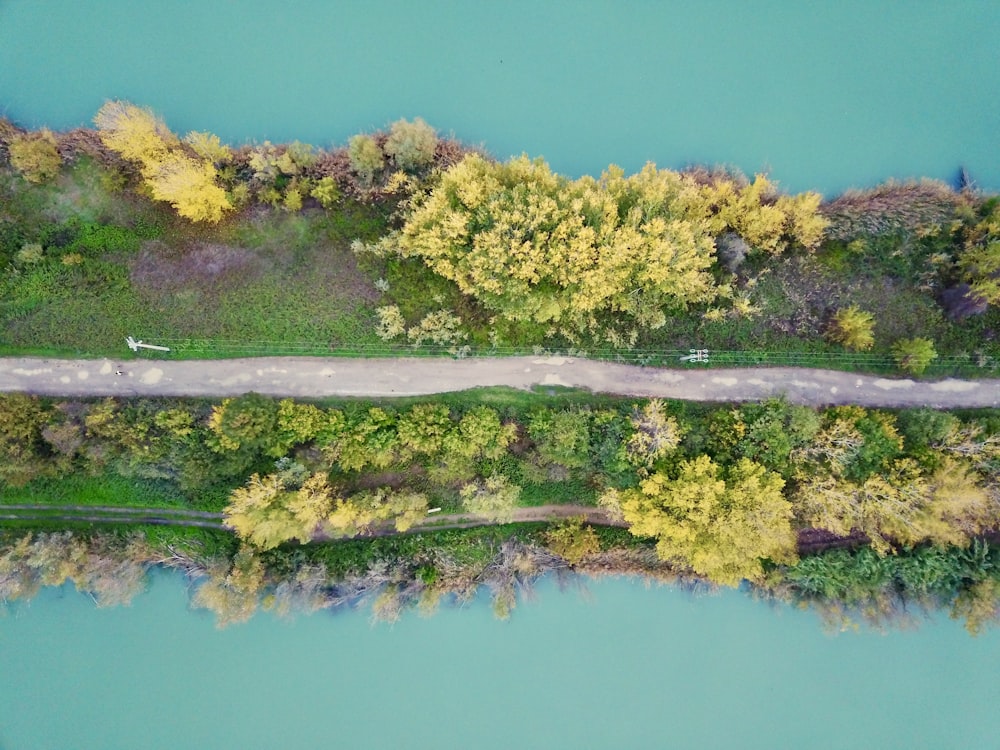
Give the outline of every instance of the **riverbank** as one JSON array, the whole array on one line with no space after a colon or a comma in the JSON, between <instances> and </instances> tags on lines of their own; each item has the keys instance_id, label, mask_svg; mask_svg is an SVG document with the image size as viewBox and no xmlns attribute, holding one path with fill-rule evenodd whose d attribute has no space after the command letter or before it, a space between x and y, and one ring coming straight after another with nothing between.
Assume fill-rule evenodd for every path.
<instances>
[{"instance_id":1,"label":"riverbank","mask_svg":"<svg viewBox=\"0 0 1000 750\"><path fill-rule=\"evenodd\" d=\"M619 290L553 278L495 298L470 277L441 275L442 263L396 247L416 220L411 208L471 170L476 152L409 121L429 140L417 166L392 153L392 130L363 136L373 162L366 168L363 151L292 144L230 147L209 140L170 141L174 156L212 167L215 187L206 193L228 203L217 223L184 219L164 202L151 203L139 163L124 160L92 129L48 136L0 126L0 158L9 157L10 144L54 142L53 161L34 183L13 166L0 169L0 195L4 202L0 255L14 270L0 286L0 351L8 354L49 353L117 357L126 336L167 344L178 358L294 354L363 356L374 351L467 354L548 351L660 365L692 351L710 351L709 365L787 364L893 374L988 377L1000 368L997 307L974 293L980 248L989 246L990 197L929 182L893 184L820 202L814 194L784 195L762 175L750 179L715 169L655 170L626 178L613 190L609 179L571 181L535 165L532 179L553 189L552 201L571 205L570 193L584 191L592 203L615 201L614 190L642 191L647 181L681 192L660 202L653 213L679 214L698 241L692 246L672 241L670 253L690 253L696 265L674 280L668 263L663 289L645 279L646 260L631 269L575 269L571 278L635 276ZM532 273L491 251L501 267L488 287ZM635 230L654 243L652 216L635 226L592 228L614 238ZM509 181L523 165L485 160L476 169L492 169ZM562 262L539 244L534 266L559 269ZM580 256L616 257L611 245ZM566 207L551 221L574 223ZM436 249L460 258L469 248ZM531 246L532 232L511 226ZM551 300L538 290L558 288ZM848 323L862 327L845 338Z\"/></svg>"}]
</instances>

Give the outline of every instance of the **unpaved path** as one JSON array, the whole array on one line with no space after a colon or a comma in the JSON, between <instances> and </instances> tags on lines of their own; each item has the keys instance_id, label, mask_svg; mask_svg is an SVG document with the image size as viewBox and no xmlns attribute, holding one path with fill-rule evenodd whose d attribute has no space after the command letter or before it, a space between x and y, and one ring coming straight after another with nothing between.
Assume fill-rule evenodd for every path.
<instances>
[{"instance_id":1,"label":"unpaved path","mask_svg":"<svg viewBox=\"0 0 1000 750\"><path fill-rule=\"evenodd\" d=\"M452 358L336 359L299 357L210 360L67 360L36 358L0 358L0 391L16 391L59 396L232 396L252 391L269 395L307 398L331 396L381 397L426 395L486 386L507 386L524 389L540 386L581 387L596 392L633 396L721 402L752 401L783 394L792 403L811 405L858 404L864 406L962 408L1000 406L1000 380L946 380L930 382L800 368L748 368L721 370L667 369L626 365L568 357Z\"/></svg>"}]
</instances>

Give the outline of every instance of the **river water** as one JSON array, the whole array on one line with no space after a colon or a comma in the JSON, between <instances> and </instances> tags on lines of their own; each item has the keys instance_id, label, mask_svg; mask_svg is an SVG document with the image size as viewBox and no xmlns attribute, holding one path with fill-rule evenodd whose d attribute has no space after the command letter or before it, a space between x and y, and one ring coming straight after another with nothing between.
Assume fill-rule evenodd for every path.
<instances>
[{"instance_id":1,"label":"river water","mask_svg":"<svg viewBox=\"0 0 1000 750\"><path fill-rule=\"evenodd\" d=\"M971 1L677 2L370 0L366 2L135 0L0 0L0 111L27 125L63 128L87 123L105 98L118 96L155 107L175 130L208 129L230 141L299 139L327 146L401 117L418 116L500 156L528 151L568 174L597 173L611 161L633 171L650 159L662 165L731 163L749 172L765 168L789 190L818 189L828 194L894 177L952 178L962 164L986 187L1000 188L1000 67L996 63L1000 3ZM130 609L99 610L73 591L51 591L0 618L0 750L273 747L444 748L974 748L995 746L1000 719L1000 633L970 639L958 625L942 618L913 632L826 634L812 614L752 602L737 592L706 599L620 580L591 584L587 597L543 583L539 598L500 624L483 603L372 628L365 614L315 615L287 623L262 614L248 624L217 632L207 614L189 612L182 580L164 574Z\"/></svg>"},{"instance_id":2,"label":"river water","mask_svg":"<svg viewBox=\"0 0 1000 750\"><path fill-rule=\"evenodd\" d=\"M788 0L668 2L595 0L472 2L465 0L367 0L363 2L232 0L102 0L98 4L71 0L1 0L0 5L0 110L26 124L61 128L88 123L105 98L118 97L153 106L175 131L212 130L231 142L298 139L324 146L403 117L418 117L502 157L523 152L546 157L558 172L598 174L611 161L633 171L650 159L664 166L729 163L749 172L766 169L788 190L818 189L828 194L890 178L925 176L953 180L961 164L986 187L999 188L1000 74L994 46L1000 32L1000 4L992 0L840 0L823 3Z\"/></svg>"},{"instance_id":3,"label":"river water","mask_svg":"<svg viewBox=\"0 0 1000 750\"><path fill-rule=\"evenodd\" d=\"M182 578L164 574L129 608L101 610L71 589L51 591L0 619L0 746L3 750L330 747L381 748L540 748L580 750L586 748L893 748L993 748L1000 725L1000 632L971 639L958 624L944 619L911 632L826 634L813 614L754 602L738 592L698 597L679 591L620 580L591 583L583 590L560 591L551 581L541 584L535 600L521 605L508 623L495 620L485 602L443 610L427 620L411 614L392 626L371 624L363 612L321 613L285 622L264 613L244 625L216 631L208 614L189 611Z\"/></svg>"}]
</instances>

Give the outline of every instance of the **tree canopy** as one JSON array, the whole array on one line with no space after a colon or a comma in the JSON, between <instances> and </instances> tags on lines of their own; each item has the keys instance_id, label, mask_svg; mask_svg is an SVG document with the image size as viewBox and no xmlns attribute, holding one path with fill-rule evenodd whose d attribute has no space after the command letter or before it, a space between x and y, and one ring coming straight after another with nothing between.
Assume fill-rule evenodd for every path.
<instances>
[{"instance_id":1,"label":"tree canopy","mask_svg":"<svg viewBox=\"0 0 1000 750\"><path fill-rule=\"evenodd\" d=\"M682 462L675 478L658 471L641 482L637 488L611 492L602 500L606 504L617 505L632 534L657 538L657 553L663 559L684 565L720 584L735 586L743 579L758 580L763 574L762 559L784 562L794 562L796 538L791 526L792 507L782 494L784 479L745 457L725 471L707 456L699 456L693 460Z\"/></svg>"}]
</instances>

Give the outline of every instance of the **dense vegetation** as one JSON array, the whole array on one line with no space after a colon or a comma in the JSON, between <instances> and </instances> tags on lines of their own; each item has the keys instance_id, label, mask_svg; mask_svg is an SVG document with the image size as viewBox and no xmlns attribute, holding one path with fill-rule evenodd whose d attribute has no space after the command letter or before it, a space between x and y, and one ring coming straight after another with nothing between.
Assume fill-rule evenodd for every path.
<instances>
[{"instance_id":1,"label":"dense vegetation","mask_svg":"<svg viewBox=\"0 0 1000 750\"><path fill-rule=\"evenodd\" d=\"M822 202L818 194L785 195L765 176L701 169L678 172L649 166L629 177L612 165L600 178L569 179L524 156L502 163L439 136L425 121L402 121L327 151L303 143L229 146L210 133L174 134L156 114L125 102L108 102L95 117L96 130L28 132L0 119L0 346L4 352L120 354L128 333L172 344L173 356L390 351L397 346L460 354L549 348L653 362L664 351L709 348L713 361L768 362L894 369L910 374L993 373L1000 367L1000 200L936 183L891 184ZM692 583L751 584L761 594L814 604L834 618L895 616L913 606L948 607L975 631L998 615L1000 554L990 542L1000 520L1000 418L994 413L889 412L848 407L815 411L778 401L722 408L564 393L545 397L489 391L424 401L299 403L251 394L217 403L187 400L66 400L0 395L0 506L8 526L0 553L0 601L69 580L104 604L127 601L140 587L148 565L173 565L202 580L194 599L228 623L247 618L260 604L283 612L371 600L380 618L491 586L499 614L509 613L516 589L547 570L639 574ZM558 522L497 526L552 504L573 515ZM495 524L468 529L436 529L431 511L455 521ZM234 533L210 530L223 520Z\"/></svg>"},{"instance_id":2,"label":"dense vegetation","mask_svg":"<svg viewBox=\"0 0 1000 750\"><path fill-rule=\"evenodd\" d=\"M0 124L0 341L6 351L119 353L124 334L169 340L178 356L382 350L412 346L456 352L531 350L534 346L655 362L662 352L707 348L713 362L778 362L900 370L913 375L996 371L1000 254L1000 207L988 196L935 183L892 184L822 202L818 194L785 195L763 174L750 179L722 170L671 171L649 166L631 176L612 166L599 178L570 179L554 174L543 161L519 157L502 164L439 136L422 120L395 122L388 131L354 136L346 147L323 150L302 143L228 146L207 132L176 136L154 113L124 102L108 102L95 117L96 130L26 132L5 121Z\"/></svg>"},{"instance_id":3,"label":"dense vegetation","mask_svg":"<svg viewBox=\"0 0 1000 750\"><path fill-rule=\"evenodd\" d=\"M965 560L969 554L992 555L984 540L1000 523L1000 419L994 411L958 415L919 409L893 413L847 406L817 411L776 400L736 408L570 394L533 397L504 391L473 392L436 402L343 402L326 405L250 395L214 403L190 400L55 400L12 394L0 397L1 498L15 522L28 530L59 525L36 510L17 523L18 506L101 506L107 497L78 482L115 482L137 492L117 499L117 505L218 511L241 542L213 542L223 548L203 554L182 545L185 563L216 576L198 600L230 611L214 597L244 596L241 609L308 559L316 597L345 576L371 592L386 584L398 594L393 609L413 599L415 581L437 581L442 566L457 578L443 578L438 594L473 586L494 569L497 539L509 569L502 610L518 575L575 567L582 570L626 570L734 586L744 580L793 598L814 599L830 612L838 606L871 610L887 591L845 589L841 569L811 562L809 538L823 530L828 545L868 548L874 556L842 552L850 561L873 560L886 587L901 574L882 558ZM624 521L635 544L613 529L597 531L577 517L548 528L488 534L492 551L481 550L468 569L448 549L435 550L433 505L447 514L469 513L485 522L509 522L517 510L537 505L567 505L589 513L594 522ZM332 569L316 562L357 541L328 542L420 527L419 556L409 560L405 553ZM980 599L993 591L988 569L934 583L935 601L950 605L975 598L977 623L993 611ZM29 565L34 542L15 533L8 539L9 597L53 578ZM171 555L129 535L122 549L140 567ZM82 565L92 558L70 536L39 537ZM91 574L58 568L86 589ZM389 577L364 578L372 565ZM458 531L447 544L466 545Z\"/></svg>"}]
</instances>

